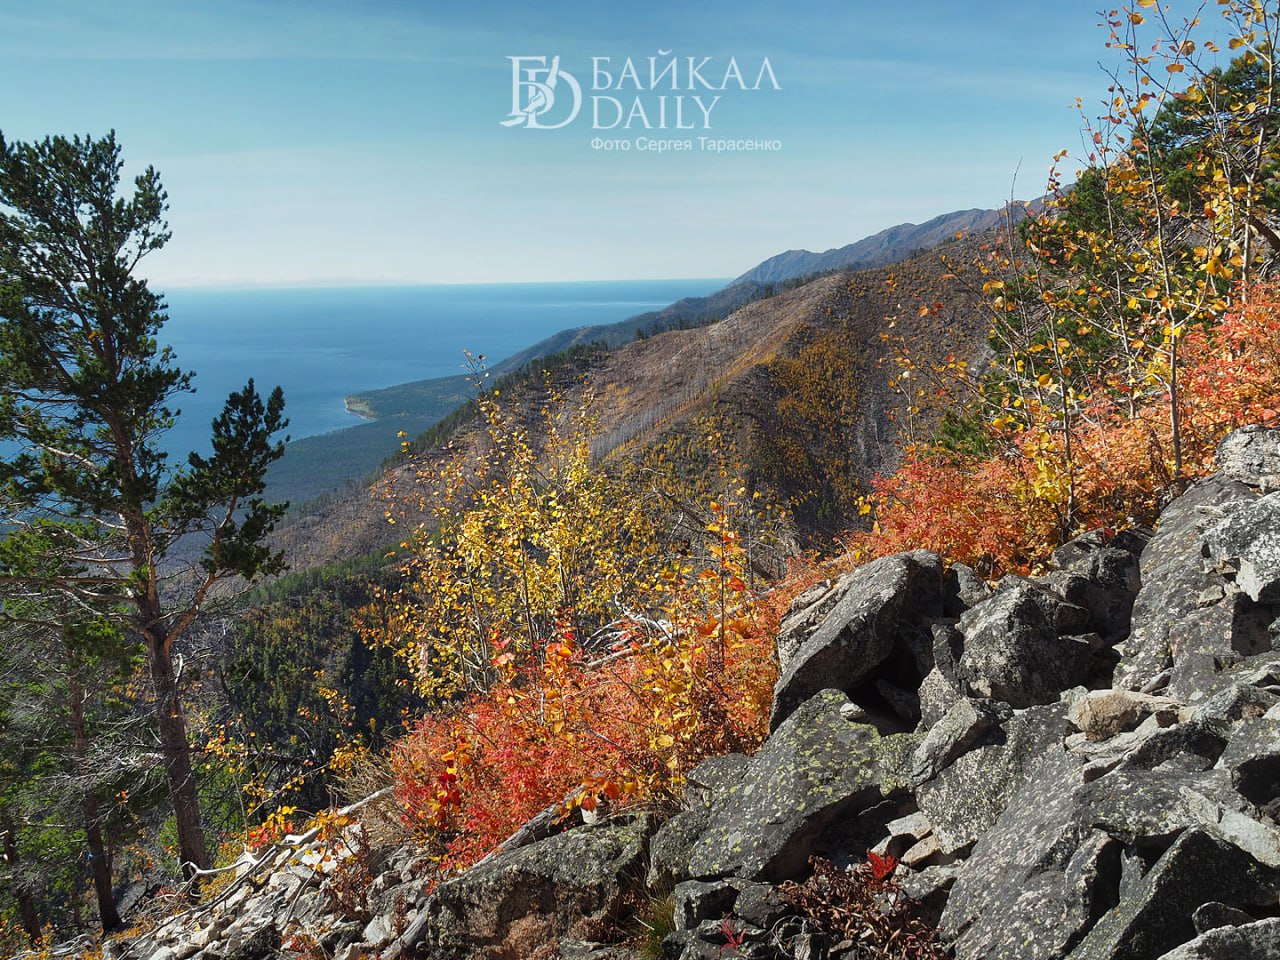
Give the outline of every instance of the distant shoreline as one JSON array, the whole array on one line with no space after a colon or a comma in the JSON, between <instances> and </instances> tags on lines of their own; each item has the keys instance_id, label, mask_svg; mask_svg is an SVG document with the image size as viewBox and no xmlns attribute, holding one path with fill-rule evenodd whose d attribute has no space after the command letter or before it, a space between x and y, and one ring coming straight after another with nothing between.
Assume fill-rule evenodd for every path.
<instances>
[{"instance_id":1,"label":"distant shoreline","mask_svg":"<svg viewBox=\"0 0 1280 960\"><path fill-rule=\"evenodd\" d=\"M366 400L359 396L353 396L344 397L344 404L347 412L367 421L373 421L378 419L378 416Z\"/></svg>"}]
</instances>

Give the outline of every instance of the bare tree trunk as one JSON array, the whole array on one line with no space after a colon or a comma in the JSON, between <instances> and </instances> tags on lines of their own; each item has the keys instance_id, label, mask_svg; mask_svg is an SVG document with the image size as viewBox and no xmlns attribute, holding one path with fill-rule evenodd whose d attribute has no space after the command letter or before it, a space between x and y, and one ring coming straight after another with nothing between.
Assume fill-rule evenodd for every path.
<instances>
[{"instance_id":1,"label":"bare tree trunk","mask_svg":"<svg viewBox=\"0 0 1280 960\"><path fill-rule=\"evenodd\" d=\"M167 774L171 801L174 811L180 858L184 874L191 876L191 868L206 869L210 866L200 812L196 781L192 767L184 717L171 653L164 636L156 626L146 631L146 642L163 758Z\"/></svg>"},{"instance_id":2,"label":"bare tree trunk","mask_svg":"<svg viewBox=\"0 0 1280 960\"><path fill-rule=\"evenodd\" d=\"M89 757L89 743L85 720L86 694L76 666L72 664L69 671L71 711L74 756L82 784L81 807L85 823L90 868L103 932L109 932L123 928L114 898L110 864L102 837L99 802L90 782Z\"/></svg>"},{"instance_id":3,"label":"bare tree trunk","mask_svg":"<svg viewBox=\"0 0 1280 960\"><path fill-rule=\"evenodd\" d=\"M30 891L20 884L15 884L11 891L18 908L19 920L24 931L32 942L36 943L43 933L38 906ZM7 818L0 825L0 834L4 840L4 858L13 869L19 862L16 838L16 829Z\"/></svg>"}]
</instances>

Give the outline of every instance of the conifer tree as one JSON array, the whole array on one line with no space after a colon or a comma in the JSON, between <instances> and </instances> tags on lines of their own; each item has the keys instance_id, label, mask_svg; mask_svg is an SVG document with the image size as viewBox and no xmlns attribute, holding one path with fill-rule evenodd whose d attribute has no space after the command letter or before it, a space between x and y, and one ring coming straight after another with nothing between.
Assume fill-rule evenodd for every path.
<instances>
[{"instance_id":1,"label":"conifer tree","mask_svg":"<svg viewBox=\"0 0 1280 960\"><path fill-rule=\"evenodd\" d=\"M264 401L252 382L231 395L212 425L212 454L191 454L184 467L170 468L161 440L177 416L174 400L191 389L191 374L177 367L171 350L158 344L166 306L137 272L142 259L168 242L167 197L156 171L149 167L134 179L132 193L121 190L122 154L113 133L101 139L57 136L31 143L7 142L0 133L0 450L0 530L11 543L23 536L24 549L0 552L0 614L11 622L29 618L37 628L66 629L68 622L113 621L144 654L184 871L209 866L173 644L201 613L217 583L231 577L253 578L282 569L282 558L264 543L285 508L263 500L265 470L284 450L273 437L285 424L282 393L278 387ZM199 554L194 566L180 560Z\"/></svg>"}]
</instances>

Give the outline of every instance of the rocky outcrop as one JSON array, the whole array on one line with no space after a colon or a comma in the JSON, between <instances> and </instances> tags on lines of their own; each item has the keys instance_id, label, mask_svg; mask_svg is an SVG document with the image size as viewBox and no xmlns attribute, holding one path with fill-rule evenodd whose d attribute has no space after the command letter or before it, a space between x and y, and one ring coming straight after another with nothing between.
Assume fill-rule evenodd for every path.
<instances>
[{"instance_id":1,"label":"rocky outcrop","mask_svg":"<svg viewBox=\"0 0 1280 960\"><path fill-rule=\"evenodd\" d=\"M1087 535L1062 547L1045 577L1005 579L991 588L966 569L949 570L924 551L883 558L801 597L783 623L771 737L754 757L718 757L691 772L685 808L664 821L634 813L584 827L555 820L431 893L409 847L382 858L362 913L338 912L323 876L282 858L214 909L132 945L136 960L224 960L272 955L299 923L327 958L633 958L626 918L654 899L670 902L674 926L660 946L666 958L854 959L870 956L868 942L848 935L854 909L879 911L880 923L936 923L942 942L918 947L964 960L1203 960L1280 957L1280 858L1280 500L1280 431L1255 429L1230 436L1221 449L1223 472L1196 484L1167 508L1156 531ZM844 933L823 927L803 905L820 889L837 898L840 884L804 887L818 875L815 857L867 895L847 909Z\"/></svg>"},{"instance_id":2,"label":"rocky outcrop","mask_svg":"<svg viewBox=\"0 0 1280 960\"><path fill-rule=\"evenodd\" d=\"M607 936L628 892L634 892L644 875L647 841L653 830L652 818L644 815L617 819L568 831L488 860L440 886L425 904L424 911L430 918L418 947L439 960L465 960L531 954L544 945L564 939L594 940Z\"/></svg>"},{"instance_id":3,"label":"rocky outcrop","mask_svg":"<svg viewBox=\"0 0 1280 960\"><path fill-rule=\"evenodd\" d=\"M834 820L849 816L880 798L884 782L880 735L871 725L846 720L840 709L850 701L839 691L827 690L816 695L791 714L748 765L741 779L715 793L708 825L690 851L687 874L700 879L734 876L749 880L766 879L775 881L800 877L818 837Z\"/></svg>"},{"instance_id":4,"label":"rocky outcrop","mask_svg":"<svg viewBox=\"0 0 1280 960\"><path fill-rule=\"evenodd\" d=\"M825 593L812 598L807 606L794 610L782 626L779 654L781 669L774 696L770 729L776 729L803 703L823 689L832 688L850 693L879 679L898 689L916 686L932 664L932 649L926 622L943 614L943 572L940 557L925 550L878 559L848 574Z\"/></svg>"},{"instance_id":5,"label":"rocky outcrop","mask_svg":"<svg viewBox=\"0 0 1280 960\"><path fill-rule=\"evenodd\" d=\"M1217 450L1218 467L1226 477L1257 488L1264 494L1280 490L1280 430L1257 425L1251 425L1235 431L1226 437Z\"/></svg>"}]
</instances>

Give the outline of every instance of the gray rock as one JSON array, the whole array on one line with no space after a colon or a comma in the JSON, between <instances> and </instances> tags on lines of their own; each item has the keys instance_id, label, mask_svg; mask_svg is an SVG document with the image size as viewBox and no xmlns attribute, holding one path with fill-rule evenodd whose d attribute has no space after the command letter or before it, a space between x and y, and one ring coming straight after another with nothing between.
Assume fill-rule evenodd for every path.
<instances>
[{"instance_id":1,"label":"gray rock","mask_svg":"<svg viewBox=\"0 0 1280 960\"><path fill-rule=\"evenodd\" d=\"M946 678L939 668L935 667L925 675L917 692L920 701L921 725L925 730L937 723L954 704L962 698L963 694L954 682Z\"/></svg>"},{"instance_id":2,"label":"gray rock","mask_svg":"<svg viewBox=\"0 0 1280 960\"><path fill-rule=\"evenodd\" d=\"M1214 725L1193 721L1155 730L1142 737L1134 747L1128 750L1118 766L1119 770L1177 769L1188 772L1208 771L1217 762L1225 746L1225 739Z\"/></svg>"},{"instance_id":3,"label":"gray rock","mask_svg":"<svg viewBox=\"0 0 1280 960\"><path fill-rule=\"evenodd\" d=\"M651 839L649 846L649 866L646 878L647 885L652 889L668 888L681 881L690 879L689 860L692 850L698 839L706 829L710 820L710 807L699 803L692 808L679 812L666 821Z\"/></svg>"},{"instance_id":4,"label":"gray rock","mask_svg":"<svg viewBox=\"0 0 1280 960\"><path fill-rule=\"evenodd\" d=\"M912 691L905 690L881 678L877 678L874 684L874 689L885 701L896 716L905 723L914 726L919 722L921 715L920 700L917 694Z\"/></svg>"},{"instance_id":5,"label":"gray rock","mask_svg":"<svg viewBox=\"0 0 1280 960\"><path fill-rule=\"evenodd\" d=\"M947 680L958 685L962 680L959 665L959 659L963 653L964 637L958 628L959 619L934 621L930 627L934 668L940 671Z\"/></svg>"},{"instance_id":6,"label":"gray rock","mask_svg":"<svg viewBox=\"0 0 1280 960\"><path fill-rule=\"evenodd\" d=\"M1123 645L1123 656L1116 668L1114 686L1139 690L1162 671L1174 665L1175 639L1184 641L1190 635L1184 628L1179 637L1172 636L1199 607L1199 597L1207 588L1224 585L1221 575L1205 573L1201 566L1202 532L1215 519L1202 513L1202 508L1218 511L1257 499L1250 487L1217 474L1194 485L1162 512L1159 529L1141 556L1141 587L1133 605L1131 634Z\"/></svg>"},{"instance_id":7,"label":"gray rock","mask_svg":"<svg viewBox=\"0 0 1280 960\"><path fill-rule=\"evenodd\" d=\"M905 867L912 868L920 868L937 859L942 853L937 836L931 834L910 847L901 855L900 860Z\"/></svg>"},{"instance_id":8,"label":"gray rock","mask_svg":"<svg viewBox=\"0 0 1280 960\"><path fill-rule=\"evenodd\" d=\"M642 954L622 946L570 939L563 939L560 944L560 960L642 960Z\"/></svg>"},{"instance_id":9,"label":"gray rock","mask_svg":"<svg viewBox=\"0 0 1280 960\"><path fill-rule=\"evenodd\" d=\"M1203 821L1202 804L1209 798L1218 803L1231 797L1229 779L1222 771L1188 772L1176 769L1154 770L1118 770L1079 788L1076 793L1077 815L1081 821L1104 831L1127 844L1159 844L1170 840L1186 829L1200 826Z\"/></svg>"},{"instance_id":10,"label":"gray rock","mask_svg":"<svg viewBox=\"0 0 1280 960\"><path fill-rule=\"evenodd\" d=\"M821 690L833 688L849 692L866 679L891 655L905 628L923 629L924 620L942 613L942 569L939 557L924 550L876 559L840 579L833 591L835 599L822 601L824 612L813 628L788 658L775 689L770 729L776 729L802 703Z\"/></svg>"},{"instance_id":11,"label":"gray rock","mask_svg":"<svg viewBox=\"0 0 1280 960\"><path fill-rule=\"evenodd\" d=\"M1223 771L1188 773L1174 769L1117 771L1092 782L1083 782L1081 760L1051 745L1033 769L994 826L981 837L963 867L942 916L942 931L955 945L957 958L1060 957L1089 930L1097 917L1116 903L1141 903L1150 890L1139 860L1124 851L1159 849L1189 831L1202 831L1202 814L1196 810L1210 798L1228 808L1233 792ZM1210 899L1226 899L1237 906L1243 901L1226 887L1187 906L1184 919L1189 927L1191 909ZM1212 868L1205 868L1203 886L1213 888ZM1215 840L1241 858L1247 855L1224 842ZM1081 956L1111 957L1105 952Z\"/></svg>"},{"instance_id":12,"label":"gray rock","mask_svg":"<svg viewBox=\"0 0 1280 960\"><path fill-rule=\"evenodd\" d=\"M1183 798L1187 806L1203 825L1210 828L1212 832L1249 854L1260 863L1272 868L1280 867L1280 831L1238 811L1225 807L1215 800L1188 788L1183 790Z\"/></svg>"},{"instance_id":13,"label":"gray rock","mask_svg":"<svg viewBox=\"0 0 1280 960\"><path fill-rule=\"evenodd\" d=\"M1232 730L1227 745L1216 765L1230 772L1232 784L1241 795L1257 806L1264 807L1280 797L1280 719L1267 716L1244 719Z\"/></svg>"},{"instance_id":14,"label":"gray rock","mask_svg":"<svg viewBox=\"0 0 1280 960\"><path fill-rule=\"evenodd\" d=\"M1164 954L1158 960L1280 960L1280 918L1269 918L1243 925L1219 928L1207 931L1194 939Z\"/></svg>"},{"instance_id":15,"label":"gray rock","mask_svg":"<svg viewBox=\"0 0 1280 960\"><path fill-rule=\"evenodd\" d=\"M1256 919L1244 911L1216 901L1212 901L1198 907L1192 914L1193 925L1198 935L1212 929L1237 926L1251 923Z\"/></svg>"},{"instance_id":16,"label":"gray rock","mask_svg":"<svg viewBox=\"0 0 1280 960\"><path fill-rule=\"evenodd\" d=\"M706 882L688 881L677 885L673 893L675 926L679 930L696 929L704 920L727 916L733 907L739 892L735 884L725 881Z\"/></svg>"},{"instance_id":17,"label":"gray rock","mask_svg":"<svg viewBox=\"0 0 1280 960\"><path fill-rule=\"evenodd\" d=\"M494 857L438 887L424 909L427 922L418 943L401 944L411 950L422 943L435 960L466 960L487 955L515 955L556 938L591 939L590 932L620 909L625 896L644 874L646 844L655 824L650 816L643 815L619 818L596 825L580 827Z\"/></svg>"},{"instance_id":18,"label":"gray rock","mask_svg":"<svg viewBox=\"0 0 1280 960\"><path fill-rule=\"evenodd\" d=\"M1230 478L1262 489L1264 493L1280 489L1280 429L1251 425L1232 432L1220 444L1217 451L1217 460L1220 470Z\"/></svg>"},{"instance_id":19,"label":"gray rock","mask_svg":"<svg viewBox=\"0 0 1280 960\"><path fill-rule=\"evenodd\" d=\"M802 876L815 839L836 820L880 799L880 736L873 726L848 722L839 714L848 697L836 690L825 690L801 705L768 740L752 760L741 780L721 793L707 829L698 840L690 856L690 875L704 880L733 876L754 880L783 880Z\"/></svg>"},{"instance_id":20,"label":"gray rock","mask_svg":"<svg viewBox=\"0 0 1280 960\"><path fill-rule=\"evenodd\" d=\"M1090 630L1096 632L1109 642L1115 642L1129 633L1133 603L1141 585L1138 555L1130 550L1108 545L1100 531L1094 531L1069 542L1055 550L1052 558L1060 573L1045 579L1059 590L1064 599L1087 610L1090 616Z\"/></svg>"},{"instance_id":21,"label":"gray rock","mask_svg":"<svg viewBox=\"0 0 1280 960\"><path fill-rule=\"evenodd\" d=\"M944 614L949 617L959 618L964 612L989 598L992 593L991 589L977 572L967 565L960 563L953 563L946 573L943 586L944 598Z\"/></svg>"},{"instance_id":22,"label":"gray rock","mask_svg":"<svg viewBox=\"0 0 1280 960\"><path fill-rule=\"evenodd\" d=\"M919 811L916 811L890 821L886 826L888 839L907 838L913 842L927 836L933 829L926 815Z\"/></svg>"},{"instance_id":23,"label":"gray rock","mask_svg":"<svg viewBox=\"0 0 1280 960\"><path fill-rule=\"evenodd\" d=\"M360 938L365 943L376 946L381 946L390 941L392 934L388 918L381 915L375 915L362 930Z\"/></svg>"},{"instance_id":24,"label":"gray rock","mask_svg":"<svg viewBox=\"0 0 1280 960\"><path fill-rule=\"evenodd\" d=\"M912 763L912 780L918 785L932 779L947 766L977 741L980 736L993 726L1011 717L1012 711L1007 704L965 698L956 702L938 722L931 727L924 740L914 753Z\"/></svg>"},{"instance_id":25,"label":"gray rock","mask_svg":"<svg viewBox=\"0 0 1280 960\"><path fill-rule=\"evenodd\" d=\"M1031 582L1007 577L993 597L962 616L959 628L964 637L964 649L958 665L962 676L975 695L995 700L1003 700L1018 708L1057 700L1062 691L1087 680L1093 662L1088 644L1058 636L1086 624L1087 614Z\"/></svg>"},{"instance_id":26,"label":"gray rock","mask_svg":"<svg viewBox=\"0 0 1280 960\"><path fill-rule=\"evenodd\" d=\"M853 722L860 722L867 721L870 715L866 709L857 703L849 702L841 707L841 716L846 720Z\"/></svg>"},{"instance_id":27,"label":"gray rock","mask_svg":"<svg viewBox=\"0 0 1280 960\"><path fill-rule=\"evenodd\" d=\"M318 937L318 943L328 956L332 956L347 945L362 942L362 932L365 926L357 921L338 924L322 936ZM371 954L376 952L375 944L365 941L365 952ZM393 920L391 914L382 918L389 931ZM379 946L386 941L379 941Z\"/></svg>"},{"instance_id":28,"label":"gray rock","mask_svg":"<svg viewBox=\"0 0 1280 960\"><path fill-rule=\"evenodd\" d=\"M939 893L945 893L950 891L963 867L960 863L926 866L919 870L899 870L895 877L906 895L918 901L925 902L933 898Z\"/></svg>"},{"instance_id":29,"label":"gray rock","mask_svg":"<svg viewBox=\"0 0 1280 960\"><path fill-rule=\"evenodd\" d=\"M279 952L281 943L281 935L273 921L259 928L244 939L224 945L220 951L225 960L265 960L276 957Z\"/></svg>"},{"instance_id":30,"label":"gray rock","mask_svg":"<svg viewBox=\"0 0 1280 960\"><path fill-rule=\"evenodd\" d=\"M1228 674L1234 673L1237 666L1257 656L1271 652L1271 640L1268 630L1272 614L1268 608L1257 605L1237 591L1231 591L1222 601L1191 611L1177 623L1170 626L1168 636L1175 655L1167 694L1188 702L1197 701L1213 695L1232 681Z\"/></svg>"},{"instance_id":31,"label":"gray rock","mask_svg":"<svg viewBox=\"0 0 1280 960\"><path fill-rule=\"evenodd\" d=\"M1123 900L1100 919L1070 955L1071 960L1145 960L1162 954L1197 936L1191 917L1197 907L1212 900L1235 906L1261 903L1274 898L1257 863L1242 851L1198 828L1184 831L1144 878L1139 896Z\"/></svg>"},{"instance_id":32,"label":"gray rock","mask_svg":"<svg viewBox=\"0 0 1280 960\"><path fill-rule=\"evenodd\" d=\"M1229 726L1245 719L1263 716L1267 711L1280 702L1280 698L1274 694L1248 683L1235 682L1228 677L1222 689L1196 705L1191 718L1198 722Z\"/></svg>"},{"instance_id":33,"label":"gray rock","mask_svg":"<svg viewBox=\"0 0 1280 960\"><path fill-rule=\"evenodd\" d=\"M712 804L717 793L739 781L751 760L743 754L731 753L707 759L690 771L686 779L688 796L708 806Z\"/></svg>"},{"instance_id":34,"label":"gray rock","mask_svg":"<svg viewBox=\"0 0 1280 960\"><path fill-rule=\"evenodd\" d=\"M911 773L912 761L915 753L926 734L919 732L882 735L879 742L878 772L880 789L882 797L899 797L914 788Z\"/></svg>"},{"instance_id":35,"label":"gray rock","mask_svg":"<svg viewBox=\"0 0 1280 960\"><path fill-rule=\"evenodd\" d=\"M767 884L751 882L743 882L733 907L733 914L747 923L760 928L769 929L780 919L792 910L791 906L773 886Z\"/></svg>"},{"instance_id":36,"label":"gray rock","mask_svg":"<svg viewBox=\"0 0 1280 960\"><path fill-rule=\"evenodd\" d=\"M1280 493L1273 493L1240 507L1208 530L1204 536L1210 557L1219 571L1233 578L1237 586L1256 603L1280 603Z\"/></svg>"},{"instance_id":37,"label":"gray rock","mask_svg":"<svg viewBox=\"0 0 1280 960\"><path fill-rule=\"evenodd\" d=\"M785 671L802 644L817 628L825 616L842 595L829 580L809 588L796 597L781 622L776 645L781 669Z\"/></svg>"},{"instance_id":38,"label":"gray rock","mask_svg":"<svg viewBox=\"0 0 1280 960\"><path fill-rule=\"evenodd\" d=\"M969 749L917 790L916 799L922 812L929 818L944 854L956 853L975 841L996 823L1022 781L1048 747L1060 741L1066 730L1066 704L1048 704L1021 711L998 727L990 729Z\"/></svg>"},{"instance_id":39,"label":"gray rock","mask_svg":"<svg viewBox=\"0 0 1280 960\"><path fill-rule=\"evenodd\" d=\"M1087 826L1078 815L1080 762L1058 748L1048 748L998 822L978 842L955 881L940 920L940 929L960 960L1011 958L1038 960L1061 957L1069 946L1089 925L1107 897L1108 873L1118 875L1117 844L1103 833Z\"/></svg>"}]
</instances>

